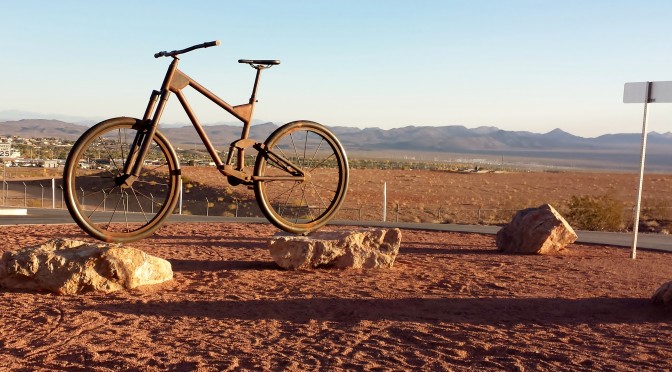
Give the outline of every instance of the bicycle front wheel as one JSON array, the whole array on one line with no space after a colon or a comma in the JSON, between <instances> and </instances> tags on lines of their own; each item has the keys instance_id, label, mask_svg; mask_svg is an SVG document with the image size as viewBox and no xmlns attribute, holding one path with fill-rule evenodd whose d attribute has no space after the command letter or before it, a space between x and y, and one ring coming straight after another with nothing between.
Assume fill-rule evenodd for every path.
<instances>
[{"instance_id":1,"label":"bicycle front wheel","mask_svg":"<svg viewBox=\"0 0 672 372\"><path fill-rule=\"evenodd\" d=\"M254 185L255 195L260 208L269 221L282 230L297 234L305 234L317 230L334 217L344 200L348 184L349 172L346 154L338 139L325 127L317 123L308 121L298 121L289 123L277 129L265 142L265 148L258 153L254 171Z\"/></svg>"},{"instance_id":2,"label":"bicycle front wheel","mask_svg":"<svg viewBox=\"0 0 672 372\"><path fill-rule=\"evenodd\" d=\"M129 185L122 182L124 167L138 131L143 130L142 121L131 118L114 118L99 123L83 134L73 147L68 156L64 172L64 189L66 205L75 222L86 232L93 237L103 241L121 243L135 241L151 235L172 212L176 204L179 184L179 163L173 148L160 132L156 132L138 177Z\"/></svg>"}]
</instances>

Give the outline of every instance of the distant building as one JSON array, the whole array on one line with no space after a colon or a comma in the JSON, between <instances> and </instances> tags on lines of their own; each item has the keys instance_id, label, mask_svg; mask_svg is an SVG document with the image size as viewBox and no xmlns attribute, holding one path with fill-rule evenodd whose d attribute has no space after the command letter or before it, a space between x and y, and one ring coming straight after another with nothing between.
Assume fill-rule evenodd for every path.
<instances>
[{"instance_id":1,"label":"distant building","mask_svg":"<svg viewBox=\"0 0 672 372\"><path fill-rule=\"evenodd\" d=\"M43 167L44 168L58 168L59 165L57 160L39 160L38 163L38 165Z\"/></svg>"}]
</instances>

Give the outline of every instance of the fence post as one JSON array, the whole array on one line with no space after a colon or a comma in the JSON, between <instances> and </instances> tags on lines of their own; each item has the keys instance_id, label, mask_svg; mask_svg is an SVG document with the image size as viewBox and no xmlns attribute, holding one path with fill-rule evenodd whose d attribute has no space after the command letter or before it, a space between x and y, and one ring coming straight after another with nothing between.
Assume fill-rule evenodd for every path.
<instances>
[{"instance_id":1,"label":"fence post","mask_svg":"<svg viewBox=\"0 0 672 372\"><path fill-rule=\"evenodd\" d=\"M152 193L150 193L151 203L151 212L153 215L154 211L154 198Z\"/></svg>"},{"instance_id":2,"label":"fence post","mask_svg":"<svg viewBox=\"0 0 672 372\"><path fill-rule=\"evenodd\" d=\"M400 205L399 203L396 203L396 211L395 222L398 223L399 221Z\"/></svg>"},{"instance_id":3,"label":"fence post","mask_svg":"<svg viewBox=\"0 0 672 372\"><path fill-rule=\"evenodd\" d=\"M24 208L27 207L27 186L25 182L22 182L22 183L24 186Z\"/></svg>"},{"instance_id":4,"label":"fence post","mask_svg":"<svg viewBox=\"0 0 672 372\"><path fill-rule=\"evenodd\" d=\"M52 209L55 209L55 178L52 178Z\"/></svg>"},{"instance_id":5,"label":"fence post","mask_svg":"<svg viewBox=\"0 0 672 372\"><path fill-rule=\"evenodd\" d=\"M234 199L235 205L236 206L235 211L235 216L237 219L238 215L238 208L239 206L238 199Z\"/></svg>"},{"instance_id":6,"label":"fence post","mask_svg":"<svg viewBox=\"0 0 672 372\"><path fill-rule=\"evenodd\" d=\"M206 203L206 216L209 216L209 201L207 197L207 196L205 197Z\"/></svg>"},{"instance_id":7,"label":"fence post","mask_svg":"<svg viewBox=\"0 0 672 372\"><path fill-rule=\"evenodd\" d=\"M82 192L82 196L81 201L82 209L85 210L85 192L83 188L81 186L80 189Z\"/></svg>"},{"instance_id":8,"label":"fence post","mask_svg":"<svg viewBox=\"0 0 672 372\"><path fill-rule=\"evenodd\" d=\"M182 211L183 195L183 186L182 179L180 176L179 181L179 215L182 215Z\"/></svg>"},{"instance_id":9,"label":"fence post","mask_svg":"<svg viewBox=\"0 0 672 372\"><path fill-rule=\"evenodd\" d=\"M64 196L63 185L59 185L59 187L61 191L61 204L60 206L62 210L64 206Z\"/></svg>"},{"instance_id":10,"label":"fence post","mask_svg":"<svg viewBox=\"0 0 672 372\"><path fill-rule=\"evenodd\" d=\"M382 221L385 222L386 222L386 203L387 197L386 182L384 182L383 193L383 206Z\"/></svg>"},{"instance_id":11,"label":"fence post","mask_svg":"<svg viewBox=\"0 0 672 372\"><path fill-rule=\"evenodd\" d=\"M478 208L477 213L477 224L481 224L481 210L482 209Z\"/></svg>"},{"instance_id":12,"label":"fence post","mask_svg":"<svg viewBox=\"0 0 672 372\"><path fill-rule=\"evenodd\" d=\"M103 194L103 199L102 204L103 202L103 210L105 213L106 209L106 203L107 195L105 191L106 190L101 190Z\"/></svg>"},{"instance_id":13,"label":"fence post","mask_svg":"<svg viewBox=\"0 0 672 372\"><path fill-rule=\"evenodd\" d=\"M41 208L44 208L44 187L41 183L39 184L41 188Z\"/></svg>"}]
</instances>

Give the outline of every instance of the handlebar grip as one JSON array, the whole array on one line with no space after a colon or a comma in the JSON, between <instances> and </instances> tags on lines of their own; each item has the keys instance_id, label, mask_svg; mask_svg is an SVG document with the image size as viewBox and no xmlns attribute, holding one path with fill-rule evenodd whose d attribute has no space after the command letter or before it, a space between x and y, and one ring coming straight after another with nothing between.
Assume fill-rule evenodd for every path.
<instances>
[{"instance_id":1,"label":"handlebar grip","mask_svg":"<svg viewBox=\"0 0 672 372\"><path fill-rule=\"evenodd\" d=\"M175 50L170 52L164 51L159 52L153 55L156 59L157 58L165 56L171 56L175 57L177 55L201 48L204 48L221 45L219 40L214 40L216 41L207 42L189 47L181 50Z\"/></svg>"}]
</instances>

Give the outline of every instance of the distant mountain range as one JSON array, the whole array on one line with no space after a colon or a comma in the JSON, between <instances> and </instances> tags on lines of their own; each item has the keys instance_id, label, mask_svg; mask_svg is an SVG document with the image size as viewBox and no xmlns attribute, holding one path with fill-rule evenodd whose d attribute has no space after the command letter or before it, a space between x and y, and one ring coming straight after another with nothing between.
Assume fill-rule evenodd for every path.
<instances>
[{"instance_id":1,"label":"distant mountain range","mask_svg":"<svg viewBox=\"0 0 672 372\"><path fill-rule=\"evenodd\" d=\"M348 150L393 150L468 153L478 152L493 153L532 150L554 150L590 152L595 151L638 150L641 140L641 133L608 134L593 138L587 138L576 136L558 129L542 134L525 131L507 131L492 127L467 128L463 126L454 125L441 127L423 126L410 126L394 129L339 127L330 128ZM88 126L55 120L33 119L0 122L0 135L11 136L19 136L28 138L51 137L74 140L87 130ZM203 127L213 143L218 146L226 146L240 135L241 126L231 125L213 125ZM192 126L160 128L175 145L189 145L201 143ZM672 132L662 133L651 132L648 138L649 145L659 149L668 148L672 154ZM251 137L262 141L279 126L272 123L252 125Z\"/></svg>"}]
</instances>

